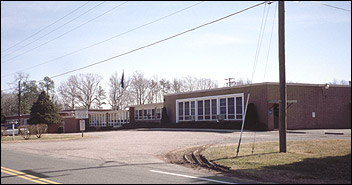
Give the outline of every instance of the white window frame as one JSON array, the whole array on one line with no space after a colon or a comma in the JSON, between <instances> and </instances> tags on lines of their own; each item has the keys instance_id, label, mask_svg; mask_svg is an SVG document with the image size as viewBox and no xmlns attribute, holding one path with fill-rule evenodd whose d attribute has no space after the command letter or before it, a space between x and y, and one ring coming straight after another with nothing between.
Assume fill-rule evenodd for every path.
<instances>
[{"instance_id":1,"label":"white window frame","mask_svg":"<svg viewBox=\"0 0 352 185\"><path fill-rule=\"evenodd\" d=\"M225 120L243 120L244 114L244 93L236 93L234 94L228 94L213 96L197 97L193 98L179 99L176 100L176 123L180 123L179 116L179 103L183 102L183 118L182 122L187 121L191 121L189 120L185 120L185 112L184 110L185 102L189 101L190 107L190 113L191 111L191 101L195 101L195 121L198 121L198 105L198 101L203 101L203 120L199 120L200 121L214 121L214 119L212 119L212 99L217 99L217 115L221 114L220 113L220 99L225 98L226 102L226 115ZM228 98L234 98L234 106L235 112L234 119L228 119ZM236 99L237 97L241 97L242 101L242 119L237 119L236 108L237 110L236 103ZM205 100L210 100L210 119L205 120Z\"/></svg>"}]
</instances>

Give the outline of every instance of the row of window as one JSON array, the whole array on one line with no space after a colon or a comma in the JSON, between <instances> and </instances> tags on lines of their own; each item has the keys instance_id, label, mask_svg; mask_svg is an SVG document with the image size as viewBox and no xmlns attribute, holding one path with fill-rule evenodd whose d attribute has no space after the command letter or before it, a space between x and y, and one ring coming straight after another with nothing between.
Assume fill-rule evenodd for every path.
<instances>
[{"instance_id":1,"label":"row of window","mask_svg":"<svg viewBox=\"0 0 352 185\"><path fill-rule=\"evenodd\" d=\"M157 120L161 119L161 108L157 108L155 109L147 109L135 110L135 120L154 120L158 119Z\"/></svg>"},{"instance_id":2,"label":"row of window","mask_svg":"<svg viewBox=\"0 0 352 185\"><path fill-rule=\"evenodd\" d=\"M129 121L129 112L127 111L116 111L118 112L101 113L89 114L89 125L92 126L120 126L125 123L128 123Z\"/></svg>"},{"instance_id":3,"label":"row of window","mask_svg":"<svg viewBox=\"0 0 352 185\"><path fill-rule=\"evenodd\" d=\"M189 121L218 120L242 120L243 116L243 94L235 94L231 95L210 97L194 98L181 100L177 100L176 104L177 118L176 122L183 121Z\"/></svg>"}]
</instances>

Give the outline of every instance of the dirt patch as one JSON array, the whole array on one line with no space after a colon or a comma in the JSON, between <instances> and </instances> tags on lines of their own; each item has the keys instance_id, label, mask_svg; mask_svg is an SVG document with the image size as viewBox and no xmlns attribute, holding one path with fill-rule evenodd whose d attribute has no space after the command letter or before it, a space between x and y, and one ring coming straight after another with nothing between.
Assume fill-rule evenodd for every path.
<instances>
[{"instance_id":1,"label":"dirt patch","mask_svg":"<svg viewBox=\"0 0 352 185\"><path fill-rule=\"evenodd\" d=\"M209 162L201 153L205 150L212 145L207 145L203 146L198 146L180 149L174 150L164 154L158 156L158 157L167 162L173 164L175 164L190 168L206 173L217 174L221 174L232 178L236 178L240 177L237 174L233 174L231 170L229 170L229 168ZM260 182L247 178L246 179L244 175L242 179L240 176L242 182L255 183L260 183Z\"/></svg>"}]
</instances>

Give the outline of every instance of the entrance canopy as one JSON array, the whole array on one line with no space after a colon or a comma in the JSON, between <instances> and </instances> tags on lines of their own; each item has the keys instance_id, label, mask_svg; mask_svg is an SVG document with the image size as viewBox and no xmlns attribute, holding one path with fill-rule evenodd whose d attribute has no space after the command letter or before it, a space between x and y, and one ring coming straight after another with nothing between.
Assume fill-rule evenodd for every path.
<instances>
[{"instance_id":1,"label":"entrance canopy","mask_svg":"<svg viewBox=\"0 0 352 185\"><path fill-rule=\"evenodd\" d=\"M272 104L269 109L271 109L272 108L274 104L278 104L281 103L281 100L268 100L268 103L271 104ZM298 100L287 100L286 103L288 104L287 109L293 104L298 102L296 101Z\"/></svg>"}]
</instances>

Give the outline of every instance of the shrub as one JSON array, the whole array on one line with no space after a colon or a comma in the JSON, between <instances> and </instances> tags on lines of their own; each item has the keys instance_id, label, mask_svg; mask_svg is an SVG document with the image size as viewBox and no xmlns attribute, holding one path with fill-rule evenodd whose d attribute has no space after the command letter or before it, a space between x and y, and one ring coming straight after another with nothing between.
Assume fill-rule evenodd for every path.
<instances>
[{"instance_id":1,"label":"shrub","mask_svg":"<svg viewBox=\"0 0 352 185\"><path fill-rule=\"evenodd\" d=\"M61 125L59 128L58 126L58 133L63 133L64 129Z\"/></svg>"},{"instance_id":2,"label":"shrub","mask_svg":"<svg viewBox=\"0 0 352 185\"><path fill-rule=\"evenodd\" d=\"M30 135L35 134L36 130L36 126L34 125L21 125L18 127L19 133L25 140L27 140L32 136Z\"/></svg>"},{"instance_id":3,"label":"shrub","mask_svg":"<svg viewBox=\"0 0 352 185\"><path fill-rule=\"evenodd\" d=\"M35 133L37 137L38 138L42 138L40 137L46 133L48 129L48 125L46 124L38 124L34 126L35 128Z\"/></svg>"},{"instance_id":4,"label":"shrub","mask_svg":"<svg viewBox=\"0 0 352 185\"><path fill-rule=\"evenodd\" d=\"M6 134L6 127L2 126L1 127L1 137L5 136Z\"/></svg>"},{"instance_id":5,"label":"shrub","mask_svg":"<svg viewBox=\"0 0 352 185\"><path fill-rule=\"evenodd\" d=\"M166 107L163 107L162 110L161 124L164 125L166 125L168 123L169 119L169 116L168 118Z\"/></svg>"},{"instance_id":6,"label":"shrub","mask_svg":"<svg viewBox=\"0 0 352 185\"><path fill-rule=\"evenodd\" d=\"M258 115L256 108L254 103L249 103L247 108L247 112L246 115L244 128L247 129L259 131L262 131L267 130L267 126L263 123L259 122Z\"/></svg>"}]
</instances>

